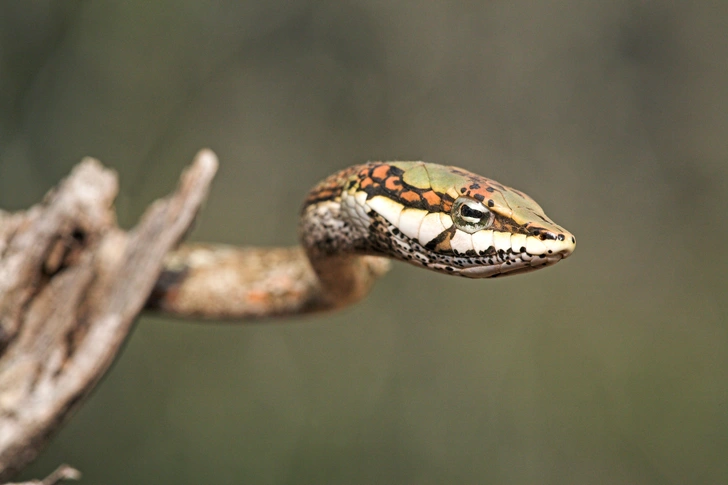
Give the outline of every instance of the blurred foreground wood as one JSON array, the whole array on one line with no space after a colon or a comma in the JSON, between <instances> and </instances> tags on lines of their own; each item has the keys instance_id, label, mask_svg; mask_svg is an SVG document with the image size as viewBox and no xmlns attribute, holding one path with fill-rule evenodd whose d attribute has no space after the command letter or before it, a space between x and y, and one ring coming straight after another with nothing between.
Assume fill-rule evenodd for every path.
<instances>
[{"instance_id":1,"label":"blurred foreground wood","mask_svg":"<svg viewBox=\"0 0 728 485\"><path fill-rule=\"evenodd\" d=\"M0 482L6 481L34 459L55 431L83 401L111 364L153 288L162 268L165 255L174 248L190 227L204 199L217 168L217 159L211 151L202 151L182 177L177 191L168 198L155 202L146 212L137 226L127 233L116 226L113 204L118 189L116 175L93 159L84 159L62 183L39 204L26 211L12 214L0 212ZM62 474L48 477L53 482L70 476Z\"/></svg>"},{"instance_id":2,"label":"blurred foreground wood","mask_svg":"<svg viewBox=\"0 0 728 485\"><path fill-rule=\"evenodd\" d=\"M62 465L45 478L41 480L35 480L19 483L9 483L5 485L55 485L63 481L70 480L79 480L81 477L81 473L77 470L67 465Z\"/></svg>"}]
</instances>

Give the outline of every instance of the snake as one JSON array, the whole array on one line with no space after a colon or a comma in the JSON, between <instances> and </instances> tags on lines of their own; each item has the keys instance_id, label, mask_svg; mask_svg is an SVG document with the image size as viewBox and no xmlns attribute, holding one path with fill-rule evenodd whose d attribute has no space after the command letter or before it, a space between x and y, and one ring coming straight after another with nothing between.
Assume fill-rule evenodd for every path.
<instances>
[{"instance_id":1,"label":"snake","mask_svg":"<svg viewBox=\"0 0 728 485\"><path fill-rule=\"evenodd\" d=\"M389 260L398 260L435 272L469 278L492 278L521 274L551 266L571 255L576 245L575 236L549 218L538 203L521 191L458 167L415 161L376 161L352 166L334 173L314 186L303 202L298 230L301 247L277 249L269 248L225 249L203 245L187 246L170 256L148 306L183 315L223 318L252 318L297 314L348 306L364 297L376 279L389 269Z\"/></svg>"}]
</instances>

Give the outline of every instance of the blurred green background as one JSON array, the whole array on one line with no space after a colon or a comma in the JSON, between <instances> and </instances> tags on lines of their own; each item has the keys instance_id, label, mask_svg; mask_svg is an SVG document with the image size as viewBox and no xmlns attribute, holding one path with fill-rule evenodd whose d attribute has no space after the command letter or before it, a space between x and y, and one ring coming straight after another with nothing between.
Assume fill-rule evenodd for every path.
<instances>
[{"instance_id":1,"label":"blurred green background","mask_svg":"<svg viewBox=\"0 0 728 485\"><path fill-rule=\"evenodd\" d=\"M298 207L311 184L343 166L374 159L419 159L462 166L527 192L579 239L575 255L558 266L524 276L488 282L450 278L398 263L364 303L340 313L261 325L200 325L144 316L106 380L24 476L44 476L63 461L82 469L85 484L187 483L334 484L728 484L728 325L726 300L728 164L728 2L617 1L463 2L266 0L229 2L175 1L107 2L0 2L0 208L18 210L34 203L84 156L93 155L120 172L119 221L131 227L150 201L169 192L197 149L210 146L221 158L221 170L192 239L240 244L294 245Z\"/></svg>"}]
</instances>

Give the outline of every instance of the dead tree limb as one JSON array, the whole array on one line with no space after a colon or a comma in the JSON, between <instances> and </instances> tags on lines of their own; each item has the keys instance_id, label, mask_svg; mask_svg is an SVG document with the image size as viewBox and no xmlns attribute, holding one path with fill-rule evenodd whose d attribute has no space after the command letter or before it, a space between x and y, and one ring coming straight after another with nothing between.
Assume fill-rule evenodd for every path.
<instances>
[{"instance_id":1,"label":"dead tree limb","mask_svg":"<svg viewBox=\"0 0 728 485\"><path fill-rule=\"evenodd\" d=\"M161 271L165 255L175 247L188 230L204 199L217 168L217 159L211 151L202 151L182 177L177 191L169 197L154 203L133 230L126 232L116 226L113 205L117 192L117 176L94 159L83 160L64 181L39 204L22 213L9 214L0 212L0 482L7 480L35 458L53 433L81 403L111 364L148 297Z\"/></svg>"}]
</instances>

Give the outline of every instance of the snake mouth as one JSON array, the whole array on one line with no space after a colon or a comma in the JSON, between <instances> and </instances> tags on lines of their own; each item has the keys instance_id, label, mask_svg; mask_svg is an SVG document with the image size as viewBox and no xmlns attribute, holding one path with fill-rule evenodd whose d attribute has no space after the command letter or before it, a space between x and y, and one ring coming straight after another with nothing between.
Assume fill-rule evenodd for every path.
<instances>
[{"instance_id":1,"label":"snake mouth","mask_svg":"<svg viewBox=\"0 0 728 485\"><path fill-rule=\"evenodd\" d=\"M543 256L531 256L527 254L517 255L508 261L498 264L466 267L460 270L459 275L470 278L488 278L501 277L526 273L554 265L566 256L559 253Z\"/></svg>"},{"instance_id":2,"label":"snake mouth","mask_svg":"<svg viewBox=\"0 0 728 485\"><path fill-rule=\"evenodd\" d=\"M554 265L563 258L559 257L552 257L543 263L537 266L525 265L510 270L503 271L493 277L499 276L499 277L515 275L522 274L538 270L548 266Z\"/></svg>"}]
</instances>

